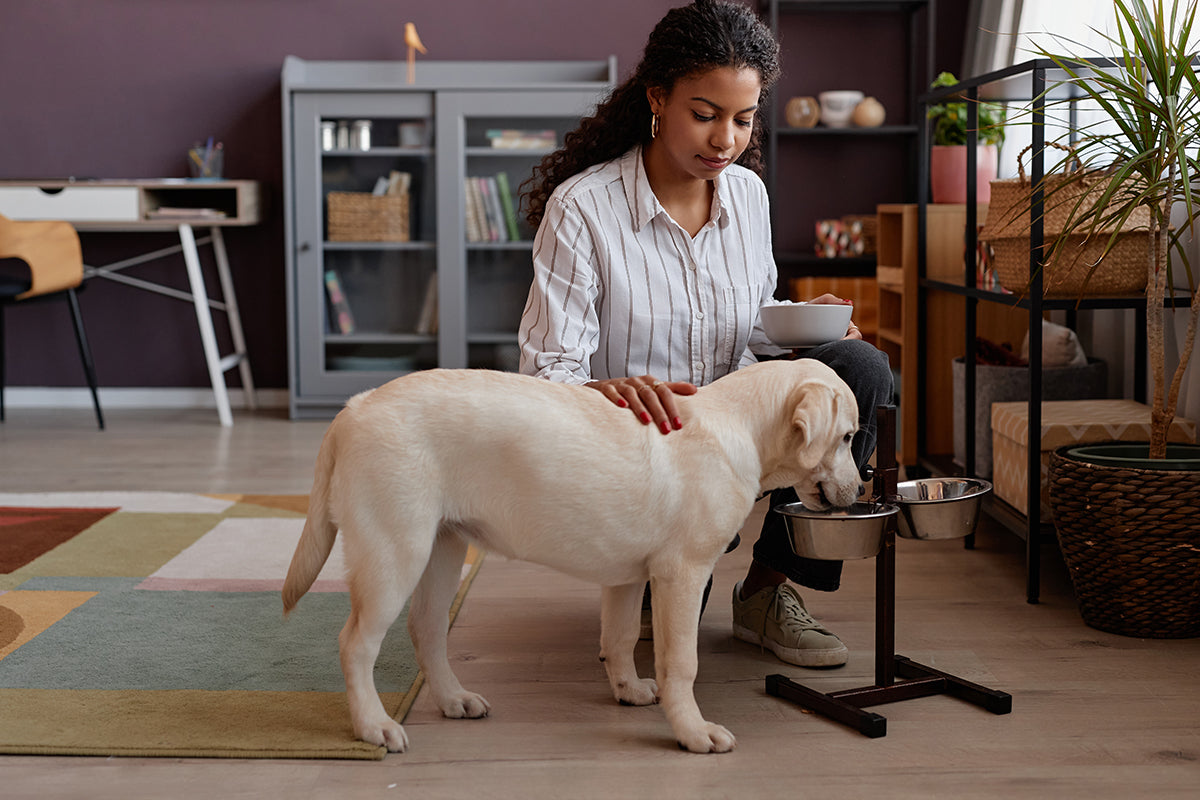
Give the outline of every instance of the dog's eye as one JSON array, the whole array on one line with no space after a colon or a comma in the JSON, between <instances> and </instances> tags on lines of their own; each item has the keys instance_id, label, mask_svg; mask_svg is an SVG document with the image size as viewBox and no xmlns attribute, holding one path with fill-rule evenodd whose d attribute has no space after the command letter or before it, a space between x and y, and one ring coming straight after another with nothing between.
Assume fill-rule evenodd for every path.
<instances>
[{"instance_id":1,"label":"dog's eye","mask_svg":"<svg viewBox=\"0 0 1200 800\"><path fill-rule=\"evenodd\" d=\"M853 433L846 433L843 439L844 443L849 444L852 442L853 437Z\"/></svg>"}]
</instances>

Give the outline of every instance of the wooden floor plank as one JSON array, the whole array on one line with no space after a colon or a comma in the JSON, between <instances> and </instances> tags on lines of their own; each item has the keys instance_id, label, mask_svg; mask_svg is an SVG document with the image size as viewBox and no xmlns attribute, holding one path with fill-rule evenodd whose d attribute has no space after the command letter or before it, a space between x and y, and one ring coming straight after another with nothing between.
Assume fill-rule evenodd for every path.
<instances>
[{"instance_id":1,"label":"wooden floor plank","mask_svg":"<svg viewBox=\"0 0 1200 800\"><path fill-rule=\"evenodd\" d=\"M874 708L888 719L888 736L873 740L766 694L763 677L776 671L824 692L873 682L874 562L848 562L842 589L835 593L803 592L811 611L846 640L852 656L846 668L816 672L792 667L730 635L730 589L746 570L761 506L743 530L743 546L721 560L700 633L699 703L708 717L732 729L739 748L726 756L696 756L678 751L660 708L626 708L613 703L598 656L598 589L543 568L491 557L483 565L451 635L451 653L463 684L489 697L494 712L485 720L444 720L423 693L406 721L413 750L373 763L0 757L0 795L6 798L90 797L254 798L463 797L716 797L1057 798L1194 797L1200 782L1200 640L1137 640L1099 632L1081 622L1064 569L1053 548L1047 548L1042 604L1024 602L1023 542L986 523L972 552L955 542L899 542L897 553L897 653L1013 694L1013 713L999 717L947 696L930 697ZM290 422L272 413L237 413L234 427L222 430L206 411L107 411L108 430L99 433L84 412L11 409L0 429L0 485L6 491L145 489L200 492L307 493L324 422ZM643 671L652 667L652 644L641 643L637 658Z\"/></svg>"}]
</instances>

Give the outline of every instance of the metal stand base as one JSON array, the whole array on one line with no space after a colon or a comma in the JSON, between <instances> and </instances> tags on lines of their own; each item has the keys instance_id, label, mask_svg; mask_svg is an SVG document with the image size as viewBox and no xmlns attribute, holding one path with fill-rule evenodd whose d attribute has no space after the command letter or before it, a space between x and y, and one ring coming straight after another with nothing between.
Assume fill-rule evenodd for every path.
<instances>
[{"instance_id":1,"label":"metal stand base","mask_svg":"<svg viewBox=\"0 0 1200 800\"><path fill-rule=\"evenodd\" d=\"M876 558L876 634L875 685L823 694L797 683L782 674L774 674L766 676L766 690L769 695L782 698L848 726L871 738L886 736L886 717L863 709L867 707L940 694L947 694L977 705L995 714L1006 714L1012 711L1012 695L976 684L942 671L918 663L894 653L895 613L895 516L888 524L882 549ZM897 466L895 459L895 406L880 406L877 412L878 445L876 455L877 467L874 472L875 496L881 499L896 497Z\"/></svg>"},{"instance_id":2,"label":"metal stand base","mask_svg":"<svg viewBox=\"0 0 1200 800\"><path fill-rule=\"evenodd\" d=\"M867 707L940 694L948 694L982 707L995 714L1011 713L1012 699L1008 693L990 689L918 663L899 655L894 655L895 672L906 680L883 686L876 685L828 693L821 693L797 683L782 674L774 674L766 677L767 694L788 700L852 728L871 739L886 736L886 717L863 709Z\"/></svg>"}]
</instances>

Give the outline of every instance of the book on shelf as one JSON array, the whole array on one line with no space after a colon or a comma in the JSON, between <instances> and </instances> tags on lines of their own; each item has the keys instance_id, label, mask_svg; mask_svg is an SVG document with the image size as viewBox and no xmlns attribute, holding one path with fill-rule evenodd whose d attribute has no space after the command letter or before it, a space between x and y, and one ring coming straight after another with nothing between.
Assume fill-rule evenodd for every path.
<instances>
[{"instance_id":1,"label":"book on shelf","mask_svg":"<svg viewBox=\"0 0 1200 800\"><path fill-rule=\"evenodd\" d=\"M464 182L464 207L467 241L471 243L517 241L519 237L516 216L516 202L511 190L511 186L504 172L494 176L469 176Z\"/></svg>"},{"instance_id":2,"label":"book on shelf","mask_svg":"<svg viewBox=\"0 0 1200 800\"><path fill-rule=\"evenodd\" d=\"M326 271L324 276L326 291L330 309L330 325L334 332L345 334L353 333L356 327L353 315L337 274L333 269Z\"/></svg>"},{"instance_id":3,"label":"book on shelf","mask_svg":"<svg viewBox=\"0 0 1200 800\"><path fill-rule=\"evenodd\" d=\"M523 129L488 129L485 134L492 148L499 149L552 150L557 146L557 132L552 129L535 130Z\"/></svg>"},{"instance_id":4,"label":"book on shelf","mask_svg":"<svg viewBox=\"0 0 1200 800\"><path fill-rule=\"evenodd\" d=\"M416 334L431 335L437 333L438 323L437 271L432 271L427 281L422 304L416 326Z\"/></svg>"},{"instance_id":5,"label":"book on shelf","mask_svg":"<svg viewBox=\"0 0 1200 800\"><path fill-rule=\"evenodd\" d=\"M517 203L512 191L506 172L497 172L496 179L507 233L509 241L518 241L520 237L517 221L516 212Z\"/></svg>"}]
</instances>

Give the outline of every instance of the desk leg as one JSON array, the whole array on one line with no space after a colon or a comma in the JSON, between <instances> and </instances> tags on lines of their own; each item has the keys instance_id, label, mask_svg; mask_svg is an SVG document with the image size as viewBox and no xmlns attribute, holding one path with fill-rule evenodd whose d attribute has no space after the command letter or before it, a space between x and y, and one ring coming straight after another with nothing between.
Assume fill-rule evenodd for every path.
<instances>
[{"instance_id":1,"label":"desk leg","mask_svg":"<svg viewBox=\"0 0 1200 800\"><path fill-rule=\"evenodd\" d=\"M207 365L215 397L220 423L224 426L231 426L233 420L218 349L198 252L191 224L180 224L179 233Z\"/></svg>"},{"instance_id":2,"label":"desk leg","mask_svg":"<svg viewBox=\"0 0 1200 800\"><path fill-rule=\"evenodd\" d=\"M240 358L238 366L244 393L246 407L252 410L256 408L255 391L238 307L222 233L220 227L211 227L212 242L218 274L226 307L228 322L236 356Z\"/></svg>"}]
</instances>

